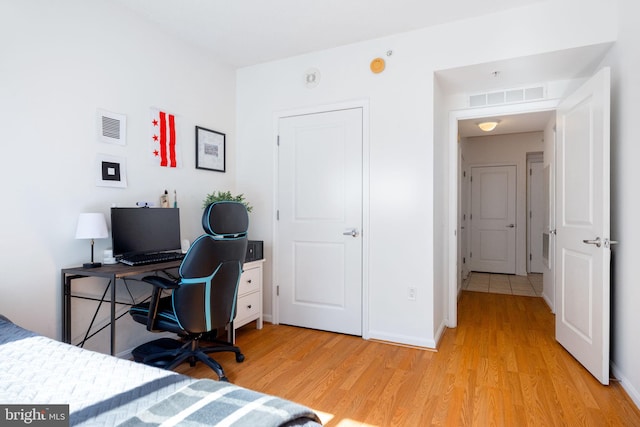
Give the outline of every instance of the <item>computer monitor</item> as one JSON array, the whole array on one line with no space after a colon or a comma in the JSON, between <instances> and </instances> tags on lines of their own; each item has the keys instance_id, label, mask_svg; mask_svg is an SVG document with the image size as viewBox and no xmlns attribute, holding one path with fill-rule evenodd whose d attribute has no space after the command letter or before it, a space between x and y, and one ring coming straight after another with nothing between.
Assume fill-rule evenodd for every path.
<instances>
[{"instance_id":1,"label":"computer monitor","mask_svg":"<svg viewBox=\"0 0 640 427\"><path fill-rule=\"evenodd\" d=\"M180 231L179 208L111 208L111 222L113 255L117 258L126 255L172 251L180 251L181 247Z\"/></svg>"}]
</instances>

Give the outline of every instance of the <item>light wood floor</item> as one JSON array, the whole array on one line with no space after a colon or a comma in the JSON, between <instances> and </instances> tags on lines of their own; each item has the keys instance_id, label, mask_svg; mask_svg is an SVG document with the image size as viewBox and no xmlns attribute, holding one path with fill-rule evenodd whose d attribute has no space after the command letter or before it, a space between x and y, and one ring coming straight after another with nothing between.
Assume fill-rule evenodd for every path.
<instances>
[{"instance_id":1,"label":"light wood floor","mask_svg":"<svg viewBox=\"0 0 640 427\"><path fill-rule=\"evenodd\" d=\"M230 381L239 385L299 402L316 410L327 426L556 426L640 426L640 412L617 382L604 387L587 373L554 339L554 318L541 298L464 291L459 303L459 327L445 331L437 352L368 341L356 337L280 325L265 324L264 330L256 331L253 323L239 329L237 340L247 359L239 365L231 354L217 354L216 359L221 362ZM183 364L178 371L196 377L216 377L207 367Z\"/></svg>"}]
</instances>

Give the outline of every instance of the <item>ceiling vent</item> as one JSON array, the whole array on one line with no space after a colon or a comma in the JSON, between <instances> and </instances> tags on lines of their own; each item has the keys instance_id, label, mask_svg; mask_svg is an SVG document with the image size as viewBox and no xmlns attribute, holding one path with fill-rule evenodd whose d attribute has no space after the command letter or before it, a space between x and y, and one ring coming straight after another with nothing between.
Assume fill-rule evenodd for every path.
<instances>
[{"instance_id":1,"label":"ceiling vent","mask_svg":"<svg viewBox=\"0 0 640 427\"><path fill-rule=\"evenodd\" d=\"M502 91L498 91L486 93L474 94L469 96L469 107L477 107L490 106L513 103L541 100L545 98L545 90L544 86L538 86L534 87L531 87L512 89Z\"/></svg>"}]
</instances>

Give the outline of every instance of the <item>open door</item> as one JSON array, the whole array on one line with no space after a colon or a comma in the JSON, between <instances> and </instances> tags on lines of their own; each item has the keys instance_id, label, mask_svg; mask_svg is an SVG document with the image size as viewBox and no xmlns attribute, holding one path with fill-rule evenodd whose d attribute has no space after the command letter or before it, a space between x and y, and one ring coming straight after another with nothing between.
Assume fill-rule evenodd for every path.
<instances>
[{"instance_id":1,"label":"open door","mask_svg":"<svg viewBox=\"0 0 640 427\"><path fill-rule=\"evenodd\" d=\"M610 69L605 67L560 104L557 111L557 148L555 281L556 285L556 339L565 348L603 384L609 384L610 290L610 163Z\"/></svg>"}]
</instances>

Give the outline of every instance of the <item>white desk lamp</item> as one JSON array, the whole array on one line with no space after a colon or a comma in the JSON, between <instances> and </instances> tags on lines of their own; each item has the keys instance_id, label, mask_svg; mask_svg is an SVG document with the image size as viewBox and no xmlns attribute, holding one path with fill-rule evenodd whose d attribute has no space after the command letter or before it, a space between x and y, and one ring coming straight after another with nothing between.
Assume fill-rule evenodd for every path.
<instances>
[{"instance_id":1,"label":"white desk lamp","mask_svg":"<svg viewBox=\"0 0 640 427\"><path fill-rule=\"evenodd\" d=\"M77 228L75 238L78 239L91 239L91 263L83 263L83 268L91 268L100 267L102 263L94 262L94 239L108 238L108 232L105 217L103 213L81 213L78 220Z\"/></svg>"}]
</instances>

